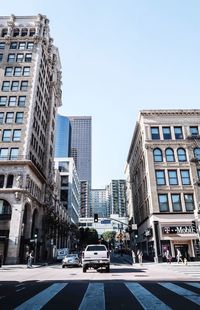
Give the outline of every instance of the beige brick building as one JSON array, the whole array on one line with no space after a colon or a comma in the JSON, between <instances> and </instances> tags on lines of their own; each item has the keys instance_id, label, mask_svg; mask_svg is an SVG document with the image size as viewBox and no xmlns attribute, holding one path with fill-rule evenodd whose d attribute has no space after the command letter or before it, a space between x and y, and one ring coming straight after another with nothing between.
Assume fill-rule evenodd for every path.
<instances>
[{"instance_id":1,"label":"beige brick building","mask_svg":"<svg viewBox=\"0 0 200 310\"><path fill-rule=\"evenodd\" d=\"M3 255L5 263L14 263L23 261L27 248L36 250L36 257L47 256L48 246L50 249L54 242L49 226L53 227L52 221L54 204L56 200L53 196L53 165L55 118L57 109L61 104L61 68L58 50L54 45L50 33L48 19L44 15L32 16L16 16L12 15L7 17L0 17L0 251ZM37 249L34 248L37 241Z\"/></svg>"},{"instance_id":2,"label":"beige brick building","mask_svg":"<svg viewBox=\"0 0 200 310\"><path fill-rule=\"evenodd\" d=\"M199 210L200 206L200 137L200 110L145 110L140 112L133 136L127 160L126 172L128 183L127 189L129 198L128 201L129 215L138 225L138 238L134 240L134 246L141 248L144 254L150 258L156 260L162 257L167 248L175 259L178 247L181 251L183 256L189 259L198 259L200 254L199 251L199 236L194 226L199 226L200 220Z\"/></svg>"}]
</instances>

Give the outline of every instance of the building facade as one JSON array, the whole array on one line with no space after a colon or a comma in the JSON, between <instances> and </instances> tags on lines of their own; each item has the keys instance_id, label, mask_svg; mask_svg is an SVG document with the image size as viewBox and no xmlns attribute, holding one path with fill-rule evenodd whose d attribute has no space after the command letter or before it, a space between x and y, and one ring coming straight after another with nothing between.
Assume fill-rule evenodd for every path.
<instances>
[{"instance_id":1,"label":"building facade","mask_svg":"<svg viewBox=\"0 0 200 310\"><path fill-rule=\"evenodd\" d=\"M69 157L70 151L70 123L68 118L64 116L58 114L56 117L56 130L55 149L55 158L65 157Z\"/></svg>"},{"instance_id":2,"label":"building facade","mask_svg":"<svg viewBox=\"0 0 200 310\"><path fill-rule=\"evenodd\" d=\"M56 111L61 104L61 67L58 50L53 44L49 28L49 21L47 17L40 14L36 16L16 16L0 17L0 250L3 255L5 263L16 263L24 260L26 249L35 249L35 257L45 257L47 245L52 242L52 237L49 233L49 224L46 220L54 204L53 195L53 186L54 178L53 167L55 124Z\"/></svg>"},{"instance_id":3,"label":"building facade","mask_svg":"<svg viewBox=\"0 0 200 310\"><path fill-rule=\"evenodd\" d=\"M107 218L108 216L108 191L105 189L92 189L91 192L91 207L90 214L91 218L96 213L101 218Z\"/></svg>"},{"instance_id":4,"label":"building facade","mask_svg":"<svg viewBox=\"0 0 200 310\"><path fill-rule=\"evenodd\" d=\"M199 185L200 169L200 139L200 110L150 110L140 112L133 136L127 160L126 174L128 183L127 190L130 191L129 196L129 213L138 225L138 238L135 242L135 246L140 247L145 255L156 260L160 259L168 249L175 260L178 248L184 257L188 259L198 259L200 254L199 249L199 236L196 230L199 226L200 189Z\"/></svg>"},{"instance_id":5,"label":"building facade","mask_svg":"<svg viewBox=\"0 0 200 310\"><path fill-rule=\"evenodd\" d=\"M108 192L109 206L108 212L108 216L111 214L117 214L121 217L123 217L127 216L127 209L126 190L126 181L124 180L111 180L111 182L108 186L107 188Z\"/></svg>"}]
</instances>

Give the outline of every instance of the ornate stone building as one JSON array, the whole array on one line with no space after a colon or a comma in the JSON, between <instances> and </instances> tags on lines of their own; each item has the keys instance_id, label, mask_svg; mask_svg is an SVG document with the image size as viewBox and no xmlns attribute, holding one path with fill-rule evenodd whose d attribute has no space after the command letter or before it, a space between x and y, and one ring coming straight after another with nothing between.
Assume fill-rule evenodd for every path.
<instances>
[{"instance_id":1,"label":"ornate stone building","mask_svg":"<svg viewBox=\"0 0 200 310\"><path fill-rule=\"evenodd\" d=\"M38 16L18 16L0 17L0 252L4 255L4 263L16 263L24 260L26 249L34 249L36 258L45 258L49 255L48 250L55 242L54 237L65 221L65 215L55 206L58 200L53 191L54 177L54 142L55 120L57 109L61 104L61 67L58 50L53 44L49 28L49 20L44 16L39 14ZM54 221L57 215L57 222Z\"/></svg>"},{"instance_id":2,"label":"ornate stone building","mask_svg":"<svg viewBox=\"0 0 200 310\"><path fill-rule=\"evenodd\" d=\"M200 222L199 214L200 208L200 110L149 110L140 112L133 136L128 156L126 171L128 183L127 189L129 193L129 215L138 225L138 237L135 241L135 246L140 247L145 255L156 260L162 257L163 253L168 249L174 259L179 248L184 257L194 259L200 258L199 237L198 229Z\"/></svg>"}]
</instances>

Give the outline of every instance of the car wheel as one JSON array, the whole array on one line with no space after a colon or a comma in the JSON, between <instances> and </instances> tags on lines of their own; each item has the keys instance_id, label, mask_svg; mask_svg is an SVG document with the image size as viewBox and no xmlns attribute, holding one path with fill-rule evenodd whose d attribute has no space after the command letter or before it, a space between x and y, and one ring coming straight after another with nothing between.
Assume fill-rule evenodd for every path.
<instances>
[{"instance_id":1,"label":"car wheel","mask_svg":"<svg viewBox=\"0 0 200 310\"><path fill-rule=\"evenodd\" d=\"M62 268L65 268L65 265L62 265Z\"/></svg>"},{"instance_id":2,"label":"car wheel","mask_svg":"<svg viewBox=\"0 0 200 310\"><path fill-rule=\"evenodd\" d=\"M83 271L84 273L88 270L87 269L86 267L83 267Z\"/></svg>"},{"instance_id":3,"label":"car wheel","mask_svg":"<svg viewBox=\"0 0 200 310\"><path fill-rule=\"evenodd\" d=\"M110 266L108 266L110 265L106 266L106 272L109 273L110 271Z\"/></svg>"}]
</instances>

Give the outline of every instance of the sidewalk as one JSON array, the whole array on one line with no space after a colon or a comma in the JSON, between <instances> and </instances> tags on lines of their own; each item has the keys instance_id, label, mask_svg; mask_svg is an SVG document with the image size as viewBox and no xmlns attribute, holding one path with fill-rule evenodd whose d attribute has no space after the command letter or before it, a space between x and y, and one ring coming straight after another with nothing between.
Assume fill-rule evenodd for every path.
<instances>
[{"instance_id":1,"label":"sidewalk","mask_svg":"<svg viewBox=\"0 0 200 310\"><path fill-rule=\"evenodd\" d=\"M13 265L2 265L2 267L0 267L0 271L6 270L9 271L7 270L19 269L17 270L22 269L27 269L27 265L25 264L17 264ZM32 269L37 268L43 267L49 265L46 263L43 263L39 264L34 264L32 267Z\"/></svg>"}]
</instances>

